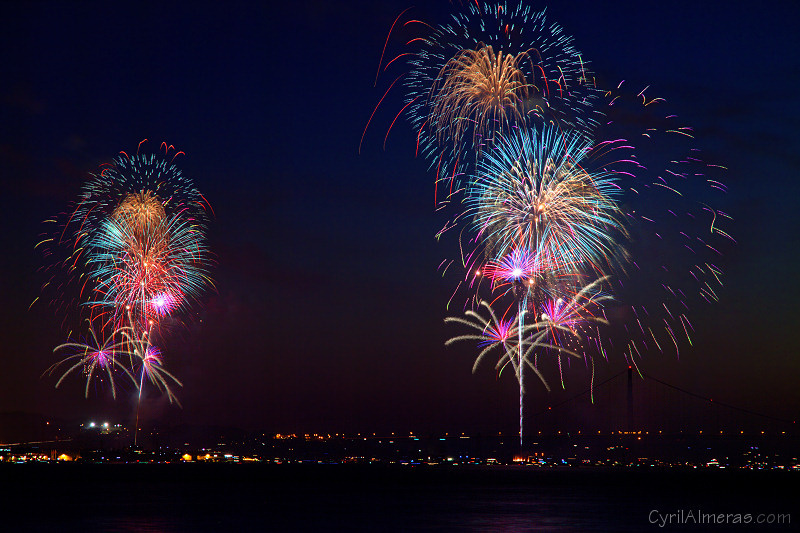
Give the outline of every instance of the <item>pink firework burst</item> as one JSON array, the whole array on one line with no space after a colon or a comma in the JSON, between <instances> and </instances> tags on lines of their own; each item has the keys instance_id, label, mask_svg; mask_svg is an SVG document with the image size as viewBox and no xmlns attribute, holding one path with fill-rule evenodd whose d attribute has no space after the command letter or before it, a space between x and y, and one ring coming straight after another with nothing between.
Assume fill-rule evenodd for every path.
<instances>
[{"instance_id":1,"label":"pink firework burst","mask_svg":"<svg viewBox=\"0 0 800 533\"><path fill-rule=\"evenodd\" d=\"M484 275L495 282L513 282L518 281L523 282L531 278L544 270L536 254L523 247L515 247L511 252L497 259L490 260L486 265L483 270Z\"/></svg>"}]
</instances>

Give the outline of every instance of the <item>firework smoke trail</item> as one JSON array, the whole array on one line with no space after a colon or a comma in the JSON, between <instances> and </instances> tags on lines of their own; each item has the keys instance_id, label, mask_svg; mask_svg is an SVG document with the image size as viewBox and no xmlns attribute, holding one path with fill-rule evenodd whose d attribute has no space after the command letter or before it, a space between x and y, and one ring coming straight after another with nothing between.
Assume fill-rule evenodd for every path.
<instances>
[{"instance_id":1,"label":"firework smoke trail","mask_svg":"<svg viewBox=\"0 0 800 533\"><path fill-rule=\"evenodd\" d=\"M172 162L181 152L169 156L172 147L162 143L163 157L152 154L129 156L124 152L88 180L73 211L60 226L57 237L46 241L69 248L69 256L57 265L66 267L68 284L80 288L74 299L80 309L88 312L91 325L97 322L113 331L108 340L118 353L127 354L127 367L118 356L112 364L87 352L59 381L81 364L93 371L98 365L109 374L115 396L112 369L126 373L138 391L137 417L145 383L149 382L168 397L170 402L178 403L170 384L181 385L180 381L163 368L163 356L152 343L152 337L164 318L186 311L196 303L203 290L213 285L209 275L210 256L205 237L207 201ZM74 343L58 347L76 347Z\"/></svg>"},{"instance_id":2,"label":"firework smoke trail","mask_svg":"<svg viewBox=\"0 0 800 533\"><path fill-rule=\"evenodd\" d=\"M518 345L518 374L519 388L519 432L520 446L523 447L524 395L524 345L522 332L524 327L524 317L526 306L526 296L518 303L518 332L519 336Z\"/></svg>"}]
</instances>

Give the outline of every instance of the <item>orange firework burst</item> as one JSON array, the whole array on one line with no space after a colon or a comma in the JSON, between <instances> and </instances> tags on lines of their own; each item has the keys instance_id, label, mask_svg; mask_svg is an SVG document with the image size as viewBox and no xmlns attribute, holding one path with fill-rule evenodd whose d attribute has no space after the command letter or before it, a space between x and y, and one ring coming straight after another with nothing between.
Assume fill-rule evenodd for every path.
<instances>
[{"instance_id":1,"label":"orange firework burst","mask_svg":"<svg viewBox=\"0 0 800 533\"><path fill-rule=\"evenodd\" d=\"M439 141L450 138L455 146L459 145L466 130L474 123L473 136L493 137L494 132L509 123L511 119L523 119L525 114L524 106L531 87L522 69L523 62L530 59L525 51L515 55L501 51L495 52L491 45L479 44L477 50L462 50L445 64L431 90L431 105L436 135Z\"/></svg>"},{"instance_id":2,"label":"orange firework burst","mask_svg":"<svg viewBox=\"0 0 800 533\"><path fill-rule=\"evenodd\" d=\"M158 196L148 190L142 192L129 194L122 200L117 208L113 211L112 216L121 223L131 228L136 228L137 233L146 231L147 228L159 225L162 220L166 217L164 206Z\"/></svg>"}]
</instances>

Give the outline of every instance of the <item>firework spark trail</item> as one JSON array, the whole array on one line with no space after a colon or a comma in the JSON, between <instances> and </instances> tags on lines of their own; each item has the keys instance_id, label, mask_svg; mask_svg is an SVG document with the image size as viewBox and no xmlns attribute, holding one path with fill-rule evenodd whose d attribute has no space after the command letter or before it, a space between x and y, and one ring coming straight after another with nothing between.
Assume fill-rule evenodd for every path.
<instances>
[{"instance_id":1,"label":"firework spark trail","mask_svg":"<svg viewBox=\"0 0 800 533\"><path fill-rule=\"evenodd\" d=\"M52 375L62 365L73 362L72 366L62 373L55 385L57 389L65 378L75 370L82 369L86 379L85 396L88 397L89 387L96 370L105 371L111 387L112 395L116 399L116 386L114 378L114 371L120 371L135 383L135 379L124 363L124 358L119 357L127 355L124 339L120 339L121 330L115 330L105 339L98 334L94 324L87 319L91 339L87 342L67 342L56 347L53 351L54 353L64 350L71 350L75 353L55 363L44 372L48 375Z\"/></svg>"},{"instance_id":2,"label":"firework spark trail","mask_svg":"<svg viewBox=\"0 0 800 533\"><path fill-rule=\"evenodd\" d=\"M727 250L736 242L726 230L733 218L712 206L725 197L726 189L720 180L726 169L706 159L697 148L691 128L683 125L677 115L667 113L664 99L647 97L646 90L629 90L624 82L605 94L600 110L606 118L594 133L598 139L616 139L620 146L628 145L636 163L630 172L618 172L626 227L635 232L628 245L631 267L619 281L615 295L636 317L638 337L621 338L619 344L628 344L623 351L640 353L640 348L633 349L633 341L648 350L680 352L680 337L691 345L689 335L675 310L679 308L689 311L692 304L712 303L718 300L717 290L723 286L722 270L715 265L721 250Z\"/></svg>"},{"instance_id":3,"label":"firework spark trail","mask_svg":"<svg viewBox=\"0 0 800 533\"><path fill-rule=\"evenodd\" d=\"M139 398L140 400L145 379L160 391L165 393L170 402L180 404L170 385L184 386L175 376L163 368L163 356L160 350L151 343L151 331L138 332L133 328L127 327L122 329L122 334L128 347L129 353L138 363L140 374Z\"/></svg>"},{"instance_id":4,"label":"firework spark trail","mask_svg":"<svg viewBox=\"0 0 800 533\"><path fill-rule=\"evenodd\" d=\"M519 393L519 432L520 446L523 446L524 432L524 395L525 391L524 378L524 341L523 337L524 321L524 317L526 309L526 304L527 294L520 301L518 305L518 359L517 365L518 369Z\"/></svg>"},{"instance_id":5,"label":"firework spark trail","mask_svg":"<svg viewBox=\"0 0 800 533\"><path fill-rule=\"evenodd\" d=\"M549 392L550 388L532 355L538 352L544 353L553 352L559 359L563 354L580 358L580 354L568 346L570 340L579 345L582 339L581 331L608 322L600 315L603 304L612 298L599 290L607 278L601 278L579 289L566 301L560 298L546 301L532 306L534 317L540 316L526 325L524 316L531 307L525 295L518 303L518 315L507 319L500 318L488 302L482 301L480 305L488 311L488 319L475 311L467 310L464 317L447 317L444 322L465 325L479 333L477 334L458 335L449 339L444 345L449 345L462 341L474 341L481 349L473 366L473 373L477 371L480 362L490 353L500 348L500 355L495 367L498 372L510 364L513 368L520 387L520 442L522 446L524 435L523 425L525 384L523 368L527 367L533 370Z\"/></svg>"},{"instance_id":6,"label":"firework spark trail","mask_svg":"<svg viewBox=\"0 0 800 533\"><path fill-rule=\"evenodd\" d=\"M136 415L134 431L134 447L138 441L140 407L145 383L145 378L160 391L166 394L170 403L180 404L171 387L170 382L182 387L183 385L175 376L162 367L163 357L159 349L151 344L151 329L138 333L134 327L123 327L121 332L130 357L138 363L139 373Z\"/></svg>"}]
</instances>

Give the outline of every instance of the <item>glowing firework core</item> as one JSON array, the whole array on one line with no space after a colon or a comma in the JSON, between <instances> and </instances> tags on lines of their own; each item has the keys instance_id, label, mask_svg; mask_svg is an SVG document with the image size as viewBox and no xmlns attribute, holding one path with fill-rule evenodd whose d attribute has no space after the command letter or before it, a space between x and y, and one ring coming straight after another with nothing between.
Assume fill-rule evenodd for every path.
<instances>
[{"instance_id":1,"label":"glowing firework core","mask_svg":"<svg viewBox=\"0 0 800 533\"><path fill-rule=\"evenodd\" d=\"M142 231L149 227L159 225L161 221L166 218L166 213L163 205L159 197L148 190L138 193L133 193L126 196L112 214L112 217L132 228Z\"/></svg>"},{"instance_id":2,"label":"glowing firework core","mask_svg":"<svg viewBox=\"0 0 800 533\"><path fill-rule=\"evenodd\" d=\"M528 95L528 84L519 63L527 57L525 52L515 55L499 51L495 54L493 47L480 44L478 50L463 50L445 64L431 90L433 116L437 117L435 126L439 140L452 137L454 144L458 145L465 130L470 124L475 123L475 134L488 135L495 131L495 124L499 121L501 125L508 122L510 117L520 118L524 116L524 103ZM442 80L441 88L437 85Z\"/></svg>"}]
</instances>

